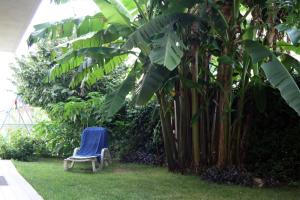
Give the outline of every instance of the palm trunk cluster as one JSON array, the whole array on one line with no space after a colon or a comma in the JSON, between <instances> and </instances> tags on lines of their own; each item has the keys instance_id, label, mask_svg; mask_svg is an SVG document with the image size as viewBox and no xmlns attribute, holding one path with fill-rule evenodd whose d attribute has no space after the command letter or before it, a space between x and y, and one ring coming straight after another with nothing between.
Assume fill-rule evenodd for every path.
<instances>
[{"instance_id":1,"label":"palm trunk cluster","mask_svg":"<svg viewBox=\"0 0 300 200\"><path fill-rule=\"evenodd\" d=\"M206 168L212 166L217 166L220 168L230 165L241 165L243 144L242 139L246 137L247 132L248 122L243 115L244 104L245 86L249 78L247 67L244 68L243 76L240 83L241 87L241 91L236 108L234 121L232 117L232 65L221 63L217 66L216 80L212 79L211 68L216 66L211 65L211 56L208 50L201 47L199 42L201 38L192 39L189 50L186 54L181 65L178 69L178 79L175 85L175 95L169 99L160 91L157 95L161 108L161 116L167 161L170 170L184 172L188 169L195 173L199 173ZM233 57L233 51L236 38L235 29L229 29L233 32L228 32L230 41L224 42L222 46L221 56L229 56ZM232 11L227 7L232 5L224 4L223 13L229 24L232 20Z\"/></svg>"}]
</instances>

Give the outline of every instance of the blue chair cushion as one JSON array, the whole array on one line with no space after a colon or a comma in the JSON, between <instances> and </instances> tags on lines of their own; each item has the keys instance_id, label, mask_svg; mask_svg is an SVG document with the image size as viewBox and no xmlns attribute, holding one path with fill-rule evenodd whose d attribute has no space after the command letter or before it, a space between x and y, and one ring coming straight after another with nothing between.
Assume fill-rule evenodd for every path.
<instances>
[{"instance_id":1,"label":"blue chair cushion","mask_svg":"<svg viewBox=\"0 0 300 200\"><path fill-rule=\"evenodd\" d=\"M81 143L80 148L76 155L74 156L79 157L100 157L102 148L108 148L108 133L107 129L100 127L90 127L85 129L84 130L81 137Z\"/></svg>"}]
</instances>

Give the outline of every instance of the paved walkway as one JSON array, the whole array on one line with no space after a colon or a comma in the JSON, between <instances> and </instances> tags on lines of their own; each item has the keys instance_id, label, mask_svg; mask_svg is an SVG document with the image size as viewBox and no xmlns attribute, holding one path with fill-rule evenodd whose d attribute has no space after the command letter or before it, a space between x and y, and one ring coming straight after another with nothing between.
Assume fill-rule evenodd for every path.
<instances>
[{"instance_id":1,"label":"paved walkway","mask_svg":"<svg viewBox=\"0 0 300 200\"><path fill-rule=\"evenodd\" d=\"M15 167L11 161L7 160L0 160L0 200L43 200L43 199L34 189L17 171Z\"/></svg>"}]
</instances>

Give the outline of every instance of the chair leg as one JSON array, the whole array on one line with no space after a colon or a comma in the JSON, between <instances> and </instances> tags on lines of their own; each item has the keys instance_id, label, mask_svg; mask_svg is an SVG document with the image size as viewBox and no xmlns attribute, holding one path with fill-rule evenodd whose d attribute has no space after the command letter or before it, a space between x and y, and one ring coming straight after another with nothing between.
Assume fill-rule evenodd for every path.
<instances>
[{"instance_id":1,"label":"chair leg","mask_svg":"<svg viewBox=\"0 0 300 200\"><path fill-rule=\"evenodd\" d=\"M92 160L92 168L93 172L97 172L96 163L96 161L94 160Z\"/></svg>"},{"instance_id":2,"label":"chair leg","mask_svg":"<svg viewBox=\"0 0 300 200\"><path fill-rule=\"evenodd\" d=\"M64 160L64 170L67 171L72 167L69 167L69 163L68 160Z\"/></svg>"},{"instance_id":3,"label":"chair leg","mask_svg":"<svg viewBox=\"0 0 300 200\"><path fill-rule=\"evenodd\" d=\"M101 161L96 163L98 163L98 169L101 170L103 169L103 160L99 160Z\"/></svg>"},{"instance_id":4,"label":"chair leg","mask_svg":"<svg viewBox=\"0 0 300 200\"><path fill-rule=\"evenodd\" d=\"M109 166L107 165L112 163L111 155L108 149L107 148L103 148L105 149L102 149L101 156L101 167L107 166Z\"/></svg>"},{"instance_id":5,"label":"chair leg","mask_svg":"<svg viewBox=\"0 0 300 200\"><path fill-rule=\"evenodd\" d=\"M64 170L67 171L72 168L73 168L73 167L75 163L74 161L64 160Z\"/></svg>"}]
</instances>

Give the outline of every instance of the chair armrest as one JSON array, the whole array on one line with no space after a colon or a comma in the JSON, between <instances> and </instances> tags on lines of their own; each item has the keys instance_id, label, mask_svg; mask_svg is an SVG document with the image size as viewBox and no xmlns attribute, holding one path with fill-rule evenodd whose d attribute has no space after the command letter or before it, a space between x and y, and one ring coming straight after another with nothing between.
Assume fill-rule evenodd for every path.
<instances>
[{"instance_id":1,"label":"chair armrest","mask_svg":"<svg viewBox=\"0 0 300 200\"><path fill-rule=\"evenodd\" d=\"M76 156L77 152L81 149L78 147L76 148L75 148L73 152L73 156Z\"/></svg>"}]
</instances>

